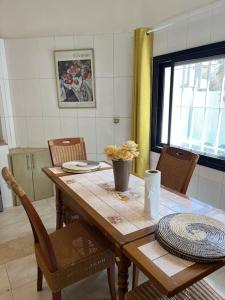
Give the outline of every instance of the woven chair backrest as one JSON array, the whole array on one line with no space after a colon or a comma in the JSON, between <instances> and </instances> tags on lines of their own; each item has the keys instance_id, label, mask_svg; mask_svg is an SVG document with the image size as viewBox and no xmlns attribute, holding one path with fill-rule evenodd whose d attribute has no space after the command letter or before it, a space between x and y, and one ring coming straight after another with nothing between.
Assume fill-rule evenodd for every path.
<instances>
[{"instance_id":1,"label":"woven chair backrest","mask_svg":"<svg viewBox=\"0 0 225 300\"><path fill-rule=\"evenodd\" d=\"M53 167L54 166L61 166L64 162L68 161L77 160L86 160L87 158L85 144L84 139L81 137L77 137L75 138L69 138L57 139L49 140L48 143L50 153Z\"/></svg>"},{"instance_id":2,"label":"woven chair backrest","mask_svg":"<svg viewBox=\"0 0 225 300\"><path fill-rule=\"evenodd\" d=\"M161 152L161 153L156 169L161 171L161 184L165 186L183 194L186 194L187 189L192 175L196 165L198 161L199 155L185 150L173 147L164 147Z\"/></svg>"}]
</instances>

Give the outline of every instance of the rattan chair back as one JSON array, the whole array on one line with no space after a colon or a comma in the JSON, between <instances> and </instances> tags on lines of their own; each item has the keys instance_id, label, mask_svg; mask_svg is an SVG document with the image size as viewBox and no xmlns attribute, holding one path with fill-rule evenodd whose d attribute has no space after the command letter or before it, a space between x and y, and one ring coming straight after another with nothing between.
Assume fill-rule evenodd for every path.
<instances>
[{"instance_id":1,"label":"rattan chair back","mask_svg":"<svg viewBox=\"0 0 225 300\"><path fill-rule=\"evenodd\" d=\"M181 193L186 194L187 189L192 175L199 158L199 155L185 150L173 147L164 147L161 152L161 153L156 169L161 171L161 184L165 186Z\"/></svg>"},{"instance_id":2,"label":"rattan chair back","mask_svg":"<svg viewBox=\"0 0 225 300\"><path fill-rule=\"evenodd\" d=\"M35 243L38 243L44 256L46 260L46 263L48 267L50 272L54 272L57 270L57 266L56 259L53 247L46 229L43 224L37 212L28 197L19 184L17 184L16 180L7 167L2 168L2 175L4 179L8 185L19 198L25 210L30 222L32 229Z\"/></svg>"},{"instance_id":3,"label":"rattan chair back","mask_svg":"<svg viewBox=\"0 0 225 300\"><path fill-rule=\"evenodd\" d=\"M69 138L57 139L49 140L48 143L49 148L52 162L53 166L61 166L64 162L68 161L77 160L86 160L87 158L85 144L84 139L81 137L77 137L75 138Z\"/></svg>"}]
</instances>

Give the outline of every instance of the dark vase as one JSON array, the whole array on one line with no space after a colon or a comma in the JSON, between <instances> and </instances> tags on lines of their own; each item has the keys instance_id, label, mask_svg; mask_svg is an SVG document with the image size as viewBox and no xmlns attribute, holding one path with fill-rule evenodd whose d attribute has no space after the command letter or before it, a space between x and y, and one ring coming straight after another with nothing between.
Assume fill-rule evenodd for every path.
<instances>
[{"instance_id":1,"label":"dark vase","mask_svg":"<svg viewBox=\"0 0 225 300\"><path fill-rule=\"evenodd\" d=\"M113 165L113 169L115 185L115 190L123 192L128 190L129 179L131 166L131 160L126 160L122 161L122 160L120 161L112 161Z\"/></svg>"}]
</instances>

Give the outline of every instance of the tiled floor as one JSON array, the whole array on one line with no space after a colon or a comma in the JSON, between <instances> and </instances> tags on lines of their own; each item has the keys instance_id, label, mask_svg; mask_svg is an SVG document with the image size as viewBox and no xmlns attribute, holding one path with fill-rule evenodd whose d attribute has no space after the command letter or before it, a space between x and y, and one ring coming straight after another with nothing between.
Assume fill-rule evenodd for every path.
<instances>
[{"instance_id":1,"label":"tiled floor","mask_svg":"<svg viewBox=\"0 0 225 300\"><path fill-rule=\"evenodd\" d=\"M0 214L0 300L51 300L51 293L44 281L43 291L36 293L36 264L33 252L33 241L30 226L22 207L15 207L6 210ZM63 290L63 300L110 300L109 295L106 272L102 272L90 278L86 279ZM44 223L49 232L55 229L55 206L54 199L50 198L36 202L34 204ZM225 288L224 284L225 274L225 269L222 269L206 279L220 292L225 297Z\"/></svg>"},{"instance_id":2,"label":"tiled floor","mask_svg":"<svg viewBox=\"0 0 225 300\"><path fill-rule=\"evenodd\" d=\"M5 210L3 213L0 213L0 300L51 300L51 293L45 282L43 291L36 293L36 264L33 252L33 240L30 225L22 207L20 206ZM102 272L86 280L80 282L69 287L63 291L63 300L83 299L88 300L100 299L105 300L110 299L109 295L106 272ZM34 204L44 223L49 232L55 229L55 206L54 199L50 198L36 202Z\"/></svg>"}]
</instances>

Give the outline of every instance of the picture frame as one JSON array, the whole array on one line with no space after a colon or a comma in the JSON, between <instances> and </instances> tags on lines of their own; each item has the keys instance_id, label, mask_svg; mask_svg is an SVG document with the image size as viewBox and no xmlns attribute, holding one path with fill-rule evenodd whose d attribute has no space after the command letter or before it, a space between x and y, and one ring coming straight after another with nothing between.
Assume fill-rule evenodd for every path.
<instances>
[{"instance_id":1,"label":"picture frame","mask_svg":"<svg viewBox=\"0 0 225 300\"><path fill-rule=\"evenodd\" d=\"M76 49L74 50L59 50L54 51L55 66L56 72L56 80L58 100L58 104L59 108L96 108L95 87L94 64L94 49Z\"/></svg>"}]
</instances>

